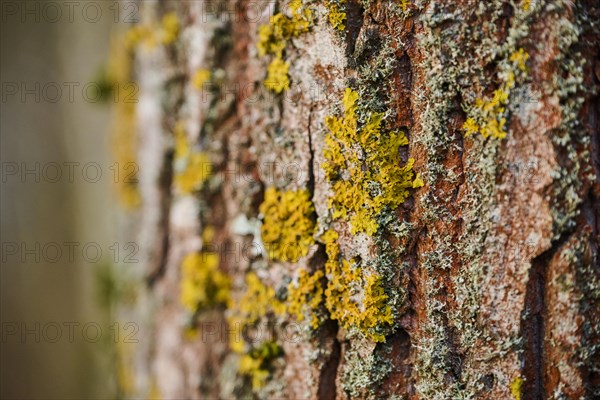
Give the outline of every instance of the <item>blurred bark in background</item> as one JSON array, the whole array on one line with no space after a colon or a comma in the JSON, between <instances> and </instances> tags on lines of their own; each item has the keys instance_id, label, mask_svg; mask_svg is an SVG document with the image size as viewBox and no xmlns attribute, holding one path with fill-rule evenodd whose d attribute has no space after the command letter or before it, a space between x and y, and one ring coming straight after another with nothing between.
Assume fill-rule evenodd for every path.
<instances>
[{"instance_id":1,"label":"blurred bark in background","mask_svg":"<svg viewBox=\"0 0 600 400\"><path fill-rule=\"evenodd\" d=\"M82 257L82 248L87 244L102 246L105 256L116 239L115 207L111 189L110 152L106 148L107 120L110 116L109 109L99 105L92 90L86 93L81 89L93 83L98 67L105 64L113 18L103 18L91 23L81 18L81 7L69 17L67 4L59 2L5 1L0 6L2 103L0 108L1 210L1 242L0 299L2 333L0 357L0 397L8 399L57 398L108 398L115 392L115 385L107 384L111 363L108 315L95 302L94 271L112 258L91 262ZM104 178L86 181L82 171L85 165L99 166ZM95 341L93 326L88 341L81 330L87 324L97 324L105 333ZM100 14L109 15L109 2L100 2ZM54 13L61 7L65 11L62 19ZM47 19L40 10L47 6ZM90 167L91 178L98 171Z\"/></svg>"},{"instance_id":2,"label":"blurred bark in background","mask_svg":"<svg viewBox=\"0 0 600 400\"><path fill-rule=\"evenodd\" d=\"M144 297L147 326L136 352L128 394L168 398L402 398L413 399L488 398L492 399L593 398L600 396L600 268L598 250L600 161L598 116L600 7L596 1L422 1L333 0L298 2L246 2L224 1L139 2L141 18L123 38L133 57L130 74L139 84L135 114L137 175L134 183L141 203L132 214L139 238L147 290ZM231 341L234 331L260 322L274 327ZM298 256L287 256L276 249L288 235ZM263 243L273 254L257 251ZM305 287L305 297L293 290Z\"/></svg>"}]
</instances>

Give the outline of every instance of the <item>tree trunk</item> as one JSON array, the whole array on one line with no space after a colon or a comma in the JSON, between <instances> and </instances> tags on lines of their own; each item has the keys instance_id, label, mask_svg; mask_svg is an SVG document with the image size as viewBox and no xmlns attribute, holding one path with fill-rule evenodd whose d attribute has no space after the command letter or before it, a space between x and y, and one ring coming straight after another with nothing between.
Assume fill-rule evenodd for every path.
<instances>
[{"instance_id":1,"label":"tree trunk","mask_svg":"<svg viewBox=\"0 0 600 400\"><path fill-rule=\"evenodd\" d=\"M133 214L146 278L136 306L146 315L142 338L132 353L121 353L123 364L136 370L128 384L120 383L127 396L166 398L236 398L575 399L600 397L599 127L599 4L594 1L541 0L489 1L399 1L359 0L243 2L224 1L139 2L141 18L126 35L125 47L134 61L129 72L140 85L135 108L137 177L128 189L137 191L142 202Z\"/></svg>"}]
</instances>

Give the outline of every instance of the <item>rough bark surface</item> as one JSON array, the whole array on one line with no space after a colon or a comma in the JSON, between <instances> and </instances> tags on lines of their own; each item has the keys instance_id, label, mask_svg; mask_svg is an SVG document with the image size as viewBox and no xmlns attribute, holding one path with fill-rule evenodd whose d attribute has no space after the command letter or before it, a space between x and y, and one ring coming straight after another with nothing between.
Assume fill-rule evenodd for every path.
<instances>
[{"instance_id":1,"label":"rough bark surface","mask_svg":"<svg viewBox=\"0 0 600 400\"><path fill-rule=\"evenodd\" d=\"M140 208L133 213L146 266L144 300L146 342L136 348L135 379L130 395L166 398L421 399L591 399L600 397L600 218L599 34L600 8L596 1L402 1L359 0L302 2L313 11L309 30L285 42L285 61L289 62L290 89L278 95L263 86L270 57L257 54L258 30L274 14L287 10L288 2L199 1L141 2L142 23L157 21L174 10L182 26L174 42L149 48L137 45L133 73L140 87L137 109ZM231 278L231 297L239 302L246 285L245 276L251 270L285 302L286 289L302 267L312 272L323 270L328 255L319 235L329 228L337 230L342 254L371 262L391 303L393 322L378 343L328 318L328 310L318 330L288 314L276 316L272 336L283 352L262 365L269 375L263 385L252 388L252 376L238 372L243 353L233 352L223 332L230 311L222 305L192 315L180 304L181 266L186 255L206 247L201 234L208 226L215 230L211 245L219 252L219 270ZM400 207L380 217L376 235L351 234L346 221L332 221L329 200L333 190L323 171L327 116L339 115L345 88L357 90L364 112L384 112L386 130L403 130L410 144L400 149L402 162L415 158L413 169L425 180ZM298 262L280 262L243 250L260 241L261 203L268 187L284 190L309 189L317 222L316 241ZM502 85L501 65L520 48L527 52L526 71L504 105L508 114L505 139L465 133L464 124L476 99L491 98ZM189 141L209 157L213 172L200 191L185 196L176 190L173 131L182 122ZM345 12L345 30L334 29L327 17L334 3ZM193 76L199 68L211 71L210 91L193 87ZM284 335L288 326L301 327L292 340Z\"/></svg>"}]
</instances>

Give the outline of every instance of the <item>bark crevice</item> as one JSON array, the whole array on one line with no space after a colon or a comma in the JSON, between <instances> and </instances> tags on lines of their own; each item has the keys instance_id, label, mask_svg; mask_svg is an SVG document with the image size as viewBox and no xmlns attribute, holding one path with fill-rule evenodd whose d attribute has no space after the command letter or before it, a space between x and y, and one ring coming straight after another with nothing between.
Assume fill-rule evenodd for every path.
<instances>
[{"instance_id":1,"label":"bark crevice","mask_svg":"<svg viewBox=\"0 0 600 400\"><path fill-rule=\"evenodd\" d=\"M541 399L545 398L543 389L544 385L544 360L543 356L544 348L544 323L546 311L545 290L546 292L546 273L547 267L550 257L550 253L545 253L531 261L533 262L529 274L525 298L525 305L521 321L521 332L524 342L523 362L522 373L524 378L523 389L523 395L524 399Z\"/></svg>"},{"instance_id":2,"label":"bark crevice","mask_svg":"<svg viewBox=\"0 0 600 400\"><path fill-rule=\"evenodd\" d=\"M156 282L165 273L167 262L170 243L169 234L169 213L172 198L171 193L171 188L173 177L173 152L169 151L165 156L160 174L158 186L160 191L161 198L160 203L159 235L157 239L157 246L158 248L154 265L149 269L146 279L146 283L151 288Z\"/></svg>"},{"instance_id":3,"label":"bark crevice","mask_svg":"<svg viewBox=\"0 0 600 400\"><path fill-rule=\"evenodd\" d=\"M521 314L520 334L523 339L523 351L521 355L523 384L522 391L524 400L534 399L535 400L547 398L545 387L545 349L544 342L546 333L547 305L546 293L548 284L547 273L549 266L556 254L558 254L577 231L571 230L566 232L547 250L538 256L532 259L526 288L524 309Z\"/></svg>"},{"instance_id":4,"label":"bark crevice","mask_svg":"<svg viewBox=\"0 0 600 400\"><path fill-rule=\"evenodd\" d=\"M328 336L332 339L331 351L320 372L318 389L317 394L317 398L320 400L335 400L337 391L336 384L336 378L341 360L341 345L337 337L338 328L337 323L332 322L331 332L328 332Z\"/></svg>"}]
</instances>

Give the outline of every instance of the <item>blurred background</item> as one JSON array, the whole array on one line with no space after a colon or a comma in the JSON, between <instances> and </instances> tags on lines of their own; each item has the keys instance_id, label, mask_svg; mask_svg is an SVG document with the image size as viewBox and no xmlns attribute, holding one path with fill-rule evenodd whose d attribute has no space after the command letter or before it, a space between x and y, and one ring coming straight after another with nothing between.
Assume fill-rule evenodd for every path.
<instances>
[{"instance_id":1,"label":"blurred background","mask_svg":"<svg viewBox=\"0 0 600 400\"><path fill-rule=\"evenodd\" d=\"M1 348L1 395L3 399L98 399L118 397L113 370L116 335L126 321L115 321L110 310L110 296L114 289L110 274L126 255L123 238L116 236L123 218L115 200L114 167L110 150L111 103L99 100L101 84L97 84L109 50L111 31L117 26L112 1L74 2L68 7L65 2L23 1L2 1L1 37L1 161L2 165L1 214L2 265L0 272L2 337Z\"/></svg>"}]
</instances>

